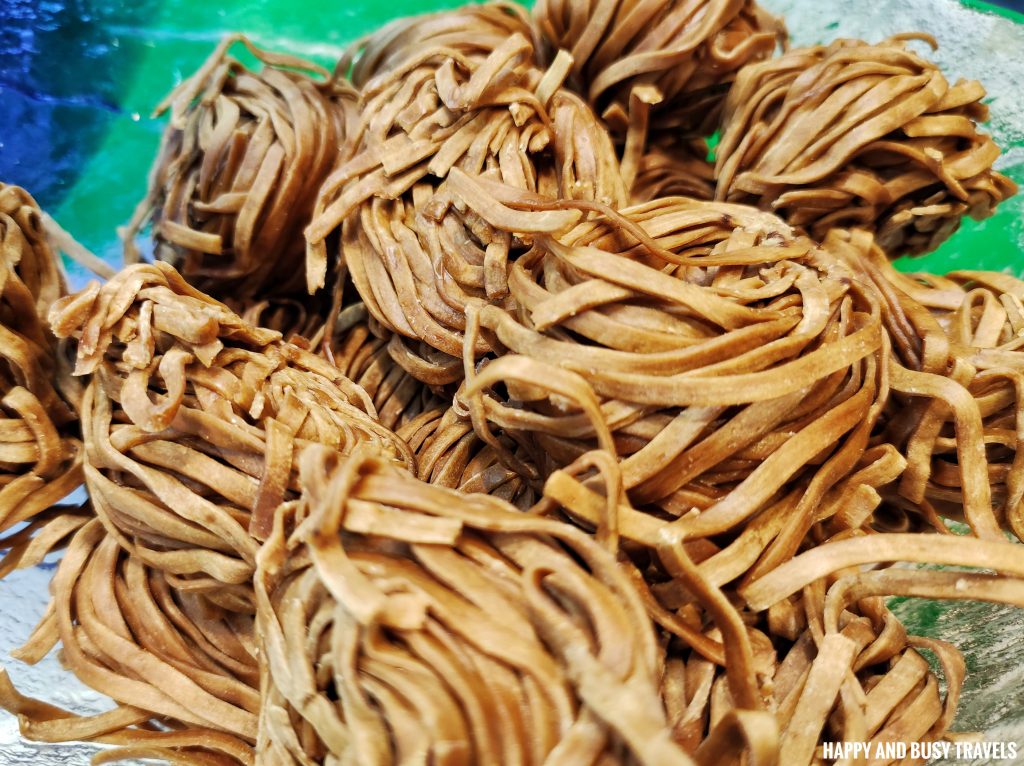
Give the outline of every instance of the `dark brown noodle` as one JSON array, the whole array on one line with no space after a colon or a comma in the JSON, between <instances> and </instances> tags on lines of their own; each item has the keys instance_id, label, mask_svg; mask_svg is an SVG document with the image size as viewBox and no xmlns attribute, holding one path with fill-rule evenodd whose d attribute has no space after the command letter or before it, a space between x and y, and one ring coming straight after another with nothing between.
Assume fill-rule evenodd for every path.
<instances>
[{"instance_id":1,"label":"dark brown noodle","mask_svg":"<svg viewBox=\"0 0 1024 766\"><path fill-rule=\"evenodd\" d=\"M152 220L157 257L174 264L187 279L219 298L304 293L301 230L309 223L319 186L336 162L348 156L347 141L357 116L355 91L342 80L330 78L325 69L295 57L263 51L238 34L226 37L201 68L158 107L157 114L169 108L171 117L146 193L125 233L127 263L138 261L134 238L145 222ZM253 73L228 53L238 41L265 66Z\"/></svg>"}]
</instances>

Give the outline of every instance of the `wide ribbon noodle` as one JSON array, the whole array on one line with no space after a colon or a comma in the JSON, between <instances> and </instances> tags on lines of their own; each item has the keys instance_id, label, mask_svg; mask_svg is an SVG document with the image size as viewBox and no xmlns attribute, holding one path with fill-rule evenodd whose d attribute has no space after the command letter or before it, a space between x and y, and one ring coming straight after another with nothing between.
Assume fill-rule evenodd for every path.
<instances>
[{"instance_id":1,"label":"wide ribbon noodle","mask_svg":"<svg viewBox=\"0 0 1024 766\"><path fill-rule=\"evenodd\" d=\"M128 267L104 285L95 284L56 303L50 313L56 333L77 339L77 374L91 375L82 400L82 429L87 454L86 483L96 512L111 535L146 564L164 570L175 584L202 592L227 609L251 611L251 578L260 539L268 533L275 507L297 490L296 455L303 445L314 441L345 451L360 441L377 441L393 458L415 463L408 446L376 420L376 411L368 394L319 357L298 345L283 342L277 332L251 326L223 305L190 286L169 265L160 263Z\"/></svg>"},{"instance_id":2,"label":"wide ribbon noodle","mask_svg":"<svg viewBox=\"0 0 1024 766\"><path fill-rule=\"evenodd\" d=\"M566 49L573 57L573 75L569 82L614 126L628 110L636 86L653 85L658 91L657 124L670 130L713 132L727 86L745 64L770 57L779 42L787 39L784 24L752 0L649 0L638 2L615 0L539 0L534 10L537 25L550 49Z\"/></svg>"},{"instance_id":3,"label":"wide ribbon noodle","mask_svg":"<svg viewBox=\"0 0 1024 766\"><path fill-rule=\"evenodd\" d=\"M0 670L0 705L20 716L23 735L32 740L51 742L86 740L115 747L94 757L94 764L123 759L152 758L168 763L210 766L252 765L259 707L259 671L252 616L214 607L202 594L176 586L172 577L125 550L97 518L92 518L75 532L54 575L50 608L25 645L14 653L17 658L34 664L59 644L63 664L83 682L118 702L116 708L86 717L17 693L5 672Z\"/></svg>"},{"instance_id":4,"label":"wide ribbon noodle","mask_svg":"<svg viewBox=\"0 0 1024 766\"><path fill-rule=\"evenodd\" d=\"M909 462L899 481L899 511L913 513L941 533L948 531L940 516L965 519L977 534L1001 540L1000 525L1024 541L1024 359L1022 333L1024 329L1024 282L1006 273L962 270L944 276L899 273L865 231L847 232L836 230L829 234L828 246L841 255L884 295L883 312L893 351L890 362L893 399L887 409L885 438L899 447Z\"/></svg>"},{"instance_id":5,"label":"wide ribbon noodle","mask_svg":"<svg viewBox=\"0 0 1024 766\"><path fill-rule=\"evenodd\" d=\"M258 764L342 763L397 764L413 757L448 764L632 763L685 764L693 762L673 739L659 689L663 666L662 650L631 581L593 539L568 525L523 513L494 497L461 494L425 483L361 450L341 462L327 451L309 450L303 455L304 494L301 501L278 516L276 530L260 553L258 629L269 669L263 692Z\"/></svg>"},{"instance_id":6,"label":"wide ribbon noodle","mask_svg":"<svg viewBox=\"0 0 1024 766\"><path fill-rule=\"evenodd\" d=\"M893 256L931 251L957 228L964 214L982 219L1001 201L1016 192L1016 183L992 168L1000 149L976 124L988 118L984 87L975 80L959 80L951 85L935 65L907 48L906 39L917 38L936 44L929 35L903 35L873 45L857 40L839 40L829 45L791 50L780 58L751 65L738 76L726 100L721 142L716 150L717 198L768 207L821 240L832 227L863 227L875 232L879 245Z\"/></svg>"},{"instance_id":7,"label":"wide ribbon noodle","mask_svg":"<svg viewBox=\"0 0 1024 766\"><path fill-rule=\"evenodd\" d=\"M508 297L507 266L526 246L504 227L450 202L449 177L493 179L532 195L576 198L614 205L623 204L627 193L610 137L580 97L559 87L570 62L560 56L546 72L536 65L528 27L501 5L465 13L469 34L461 46L450 40L435 16L413 26L386 28L363 44L355 69L357 82L367 78L362 87L362 114L355 137L355 155L340 164L323 185L313 221L308 228L307 275L311 291L324 283L331 247L339 247L349 274L372 317L395 335L393 354L412 375L428 383L457 380L443 372L462 352L465 304L477 297L500 303ZM499 40L486 34L478 41L471 31L486 18L511 30ZM571 222L579 213L568 211L550 214L558 221Z\"/></svg>"},{"instance_id":8,"label":"wide ribbon noodle","mask_svg":"<svg viewBox=\"0 0 1024 766\"><path fill-rule=\"evenodd\" d=\"M82 483L82 446L76 435L74 401L77 397L76 386L69 381L68 370L56 340L45 321L50 305L67 292L62 271L45 229L45 216L32 197L22 188L0 182L0 390L0 533L15 530L0 545L11 552L0 566L0 575L17 564L36 529L64 511L56 506Z\"/></svg>"},{"instance_id":9,"label":"wide ribbon noodle","mask_svg":"<svg viewBox=\"0 0 1024 766\"><path fill-rule=\"evenodd\" d=\"M152 220L156 256L170 263L201 289L221 291L234 297L300 294L304 291L301 230L309 223L319 187L345 149L356 118L356 93L344 80L333 78L321 67L293 56L263 51L238 34L226 38L198 71L173 91L157 109L158 114L169 108L171 117L150 177L149 188L126 231L126 261L135 262L139 257L134 238L143 225ZM259 72L250 71L228 52L238 41L265 66Z\"/></svg>"}]
</instances>

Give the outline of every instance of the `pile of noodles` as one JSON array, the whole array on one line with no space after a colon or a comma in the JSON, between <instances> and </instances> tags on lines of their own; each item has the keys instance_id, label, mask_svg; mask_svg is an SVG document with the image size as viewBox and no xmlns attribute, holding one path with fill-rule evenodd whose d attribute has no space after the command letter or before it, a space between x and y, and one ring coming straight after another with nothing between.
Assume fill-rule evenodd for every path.
<instances>
[{"instance_id":1,"label":"pile of noodles","mask_svg":"<svg viewBox=\"0 0 1024 766\"><path fill-rule=\"evenodd\" d=\"M251 579L260 538L268 533L275 508L297 490L296 456L303 446L314 441L344 451L361 441L375 441L386 454L414 465L414 458L405 443L378 422L369 395L318 356L300 346L282 341L278 333L249 325L223 305L187 284L169 265L160 263L128 267L102 286L96 283L56 303L51 312L54 331L77 339L77 375L90 375L82 400L81 418L86 454L85 480L94 508L110 535L145 564L164 571L174 585L204 594L227 609L251 611Z\"/></svg>"},{"instance_id":2,"label":"pile of noodles","mask_svg":"<svg viewBox=\"0 0 1024 766\"><path fill-rule=\"evenodd\" d=\"M150 177L149 188L126 232L126 260L138 261L134 237L148 221L152 221L156 257L170 262L195 285L207 291L258 298L302 292L305 285L301 265L304 249L301 232L309 222L319 187L340 156L344 158L356 115L356 93L344 80L331 78L325 69L295 57L261 50L240 35L227 36L201 68L172 92L156 111L170 110L170 121ZM265 66L259 72L250 71L228 52L238 41Z\"/></svg>"},{"instance_id":3,"label":"pile of noodles","mask_svg":"<svg viewBox=\"0 0 1024 766\"><path fill-rule=\"evenodd\" d=\"M414 757L434 763L603 763L686 764L692 762L672 736L660 690L664 655L632 583L598 542L570 526L523 513L494 497L462 494L426 484L361 450L346 461L326 451L308 450L302 458L303 499L278 516L274 533L260 553L258 630L267 662L256 763L399 763Z\"/></svg>"},{"instance_id":4,"label":"pile of noodles","mask_svg":"<svg viewBox=\"0 0 1024 766\"><path fill-rule=\"evenodd\" d=\"M714 165L707 160L708 148L704 139L688 140L654 141L640 156L630 190L630 204L637 204L667 197L682 196L693 199L710 200L714 198Z\"/></svg>"},{"instance_id":5,"label":"pile of noodles","mask_svg":"<svg viewBox=\"0 0 1024 766\"><path fill-rule=\"evenodd\" d=\"M207 598L175 584L173 577L125 550L114 536L107 533L101 519L91 518L74 533L53 578L50 608L26 644L13 654L29 664L41 660L59 641L62 662L82 681L119 703L111 711L83 717L17 693L4 671L0 671L0 705L19 716L24 737L45 743L85 740L117 747L94 758L94 763L133 758L154 758L166 763L211 766L252 765L259 710L259 669L253 617L213 606Z\"/></svg>"},{"instance_id":6,"label":"pile of noodles","mask_svg":"<svg viewBox=\"0 0 1024 766\"><path fill-rule=\"evenodd\" d=\"M726 101L721 141L716 150L717 198L772 209L819 240L833 227L860 227L875 231L879 245L893 256L931 251L955 230L965 213L979 219L991 213L997 203L1017 192L1014 182L991 168L1000 151L990 137L978 131L977 123L988 118L984 87L976 81L959 80L951 85L936 66L907 48L906 39L917 38L936 44L928 35L904 35L873 45L856 40L839 40L828 46L794 49L779 58L746 67L737 78Z\"/></svg>"},{"instance_id":7,"label":"pile of noodles","mask_svg":"<svg viewBox=\"0 0 1024 766\"><path fill-rule=\"evenodd\" d=\"M322 352L330 363L343 375L364 389L370 397L376 411L378 422L386 428L397 432L423 412L436 407L446 399L443 387L433 390L415 379L391 357L389 333L375 327L363 303L354 303L339 313L333 323L331 340L325 338L321 345Z\"/></svg>"},{"instance_id":8,"label":"pile of noodles","mask_svg":"<svg viewBox=\"0 0 1024 766\"><path fill-rule=\"evenodd\" d=\"M520 4L498 0L444 11L399 18L352 44L339 61L335 71L349 76L353 85L361 89L376 75L397 69L420 57L425 51L440 49L461 60L477 60L485 58L516 34L529 40L534 51L539 48L538 37L528 12ZM539 64L536 54L531 58Z\"/></svg>"},{"instance_id":9,"label":"pile of noodles","mask_svg":"<svg viewBox=\"0 0 1024 766\"><path fill-rule=\"evenodd\" d=\"M862 465L815 509L813 523L794 556L769 568L760 566L771 553L743 575L741 570L756 559L762 542L789 524L799 524L791 497L750 522L728 547L718 551L712 541L690 538L685 527L656 525L619 493L615 512L608 501L624 485L613 464L588 458L602 471L598 483L584 460L551 476L544 488L544 500L531 511L586 521L596 527L598 539L617 534L621 540L620 565L630 572L651 618L671 637L662 692L677 741L699 758L717 739L713 726L727 710L768 709L776 724L761 732L778 738L765 746L779 764L818 764L820 741L871 742L912 742L944 738L953 722L965 673L964 661L955 647L942 641L911 635L885 605L884 596L983 600L1024 606L1024 571L1016 544L965 537L882 532L876 531L880 460ZM891 562L927 563L996 570L992 573L889 568ZM936 657L945 681L945 697L921 649Z\"/></svg>"},{"instance_id":10,"label":"pile of noodles","mask_svg":"<svg viewBox=\"0 0 1024 766\"><path fill-rule=\"evenodd\" d=\"M1000 525L1024 540L1024 355L1024 281L1002 272L958 271L941 276L897 272L865 231L846 232L830 232L829 245L876 285L885 298L884 316L894 353L890 364L894 396L886 417L885 438L905 453L908 462L893 503L927 521L941 533L948 532L940 517L964 518L978 534L1000 539Z\"/></svg>"},{"instance_id":11,"label":"pile of noodles","mask_svg":"<svg viewBox=\"0 0 1024 766\"><path fill-rule=\"evenodd\" d=\"M277 528L260 553L258 631L268 661L257 763L400 762L411 754L463 763L540 763L557 753L567 763L593 763L603 753L610 762L655 764L720 762L741 752L782 763L810 763L834 712L840 715L842 737L852 741L905 741L944 736L952 720L965 669L961 657L948 643L909 636L878 596L891 593L951 598L980 598L1024 605L1024 574L1012 544L952 540L930 547L917 535L840 535L737 592L712 585L683 549L665 542L658 553L684 591L668 635L645 618L650 595L619 556L614 515L605 515L595 540L546 515L561 503L546 499L525 515L496 498L459 494L426 484L361 449L349 458L312 450L303 455L304 496L277 517ZM1005 576L886 570L842 576L828 589L824 577L858 564L897 559L920 560L923 555L977 567L985 560ZM948 687L944 698L920 649L937 655ZM605 488L613 503L614 467Z\"/></svg>"},{"instance_id":12,"label":"pile of noodles","mask_svg":"<svg viewBox=\"0 0 1024 766\"><path fill-rule=\"evenodd\" d=\"M624 486L637 504L653 504L652 514L665 521L699 510L699 517L678 521L690 538L716 535L779 503L777 493L791 489L800 509L777 512L806 519L791 528L776 554L790 556L810 515L828 491L861 460L887 393L880 307L841 264L772 215L739 206L666 199L626 209L616 219L588 220L564 234L536 238L534 248L512 266L508 283L520 310L511 313L493 305L472 306L469 325L503 353L477 362L467 333L466 386L459 394L482 438L494 441L494 427L527 443L544 475L596 447L609 451L623 461Z\"/></svg>"},{"instance_id":13,"label":"pile of noodles","mask_svg":"<svg viewBox=\"0 0 1024 766\"><path fill-rule=\"evenodd\" d=\"M44 523L60 510L49 511L82 483L82 449L74 431L75 413L68 400L75 397L74 387L69 385L57 342L46 323L48 307L66 291L58 259L48 241L42 214L34 199L20 187L0 183L0 533L8 532L26 520L31 523L0 542L0 546L12 552L0 569L14 564L38 524Z\"/></svg>"},{"instance_id":14,"label":"pile of noodles","mask_svg":"<svg viewBox=\"0 0 1024 766\"><path fill-rule=\"evenodd\" d=\"M107 712L85 717L21 695L0 670L0 707L17 714L26 738L111 745L94 762L139 758L205 766L430 763L588 766L822 763L821 743L949 740L966 669L955 646L910 634L886 606L887 596L981 600L1024 606L1024 562L1006 530L1024 540L1024 280L968 270L940 276L899 274L890 257L934 248L966 214L982 217L1016 188L992 168L999 150L976 126L987 114L977 82L950 83L899 36L876 45L847 40L771 58L784 27L747 0L541 1L533 12L496 2L396 21L352 45L333 72L230 36L167 101L171 117L145 199L128 229L128 267L68 297L42 224L61 237L61 247L95 263L19 189L0 185L0 548L0 577L63 549L46 614L15 658L34 664L58 647L67 670L117 703ZM152 220L158 262L137 264L133 236ZM90 502L71 508L51 507L84 480ZM239 41L264 65L255 73L229 55ZM721 127L714 165L704 137ZM952 535L946 519L965 520L970 534Z\"/></svg>"},{"instance_id":15,"label":"pile of noodles","mask_svg":"<svg viewBox=\"0 0 1024 766\"><path fill-rule=\"evenodd\" d=\"M397 430L415 452L417 460L417 475L422 481L468 493L481 493L500 498L523 508L530 506L535 499L539 473L534 466L525 476L503 464L499 451L480 439L457 407L438 407L424 412ZM529 455L518 449L518 459L525 464ZM509 440L504 446L506 450L517 451L516 445Z\"/></svg>"},{"instance_id":16,"label":"pile of noodles","mask_svg":"<svg viewBox=\"0 0 1024 766\"><path fill-rule=\"evenodd\" d=\"M451 201L452 176L500 182L529 194L587 200L618 206L626 200L626 188L608 133L579 97L559 87L570 62L561 56L545 72L535 65L532 41L519 30L463 46L452 44L429 16L423 25L385 29L365 43L355 71L367 79L361 89L362 115L354 136L357 150L334 170L321 189L314 219L305 232L309 245L306 270L310 291L323 285L332 249L340 247L348 273L372 317L392 334L392 356L416 379L436 385L457 381L467 303L478 298L499 304L508 302L507 265L526 249L529 231L518 236ZM467 40L488 14L506 25L522 26L502 5L468 15L475 25L466 27Z\"/></svg>"},{"instance_id":17,"label":"pile of noodles","mask_svg":"<svg viewBox=\"0 0 1024 766\"><path fill-rule=\"evenodd\" d=\"M545 42L545 51L567 50L574 59L569 86L580 92L614 129L621 125L637 87L654 86L659 95L655 122L661 128L703 136L714 131L726 90L743 66L769 57L786 38L785 25L751 0L663 0L627 3L620 0L538 0L534 9L535 22Z\"/></svg>"}]
</instances>

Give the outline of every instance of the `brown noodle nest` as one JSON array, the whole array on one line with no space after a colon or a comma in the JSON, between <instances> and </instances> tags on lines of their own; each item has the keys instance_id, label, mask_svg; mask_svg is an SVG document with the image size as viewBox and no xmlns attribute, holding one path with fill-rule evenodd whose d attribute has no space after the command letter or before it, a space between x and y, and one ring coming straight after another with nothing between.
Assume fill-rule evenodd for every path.
<instances>
[{"instance_id":1,"label":"brown noodle nest","mask_svg":"<svg viewBox=\"0 0 1024 766\"><path fill-rule=\"evenodd\" d=\"M534 249L511 266L509 282L518 312L487 305L471 308L471 327L487 335L505 354L477 366L467 344L467 387L460 393L482 438L493 439L490 424L533 445L535 462L545 474L597 446L622 458L625 485L636 503L654 503L675 517L700 508L701 536L719 533L752 516L806 466L813 472L825 464L827 477L803 503L804 515L860 457L887 391L879 361L883 344L879 308L836 261L773 216L744 207L670 199L626 209L618 218L586 221L565 234L536 239ZM833 468L824 460L829 449L848 434L849 453L842 449Z\"/></svg>"},{"instance_id":2,"label":"brown noodle nest","mask_svg":"<svg viewBox=\"0 0 1024 766\"><path fill-rule=\"evenodd\" d=\"M885 323L900 365L892 386L896 393L887 413L886 437L905 454L909 463L898 484L902 505L925 518L938 532L948 532L939 515L955 518L965 517L976 533L999 538L998 526L1009 529L1020 539L1024 539L1024 340L1024 281L1002 272L956 271L943 276L897 273L865 231L830 233L829 241L834 251L847 254L884 296Z\"/></svg>"},{"instance_id":3,"label":"brown noodle nest","mask_svg":"<svg viewBox=\"0 0 1024 766\"><path fill-rule=\"evenodd\" d=\"M22 190L0 185L0 576L66 548L52 585L52 605L17 657L32 664L58 646L66 666L85 683L116 701L116 708L85 718L19 694L0 671L0 706L18 714L24 736L41 741L91 740L114 747L94 762L150 757L178 764L820 764L823 741L921 742L956 736L949 733L965 675L963 659L952 645L911 635L886 606L886 596L981 600L1024 606L1024 563L1003 530L1024 535L1024 280L990 272L902 275L888 256L934 247L966 214L984 215L1015 189L991 168L998 150L976 127L986 116L980 84L949 83L901 37L798 50L766 62L783 31L779 22L751 2L540 2L532 19L518 6L498 3L403 19L360 41L339 62L334 77L305 61L258 50L237 35L168 99L172 111L148 195L128 235L152 218L161 262L133 266L66 298L41 212ZM724 136L713 169L700 131L709 132L726 98ZM84 477L91 502L46 510ZM228 53L239 40L265 65L251 73ZM950 535L944 516L964 519L972 535ZM75 384L54 334L75 352ZM922 571L897 562L959 568Z\"/></svg>"},{"instance_id":4,"label":"brown noodle nest","mask_svg":"<svg viewBox=\"0 0 1024 766\"><path fill-rule=\"evenodd\" d=\"M892 256L931 251L955 230L964 214L979 218L990 214L997 203L1016 192L1016 184L991 168L1000 150L976 125L987 118L983 87L976 81L959 80L951 86L935 65L908 49L904 40L913 36L935 44L926 34L892 38L875 45L855 40L838 40L830 45L792 50L777 59L750 65L740 73L726 100L721 142L717 148L717 198L770 208L821 241L832 227L859 227L874 230L879 244Z\"/></svg>"},{"instance_id":5,"label":"brown noodle nest","mask_svg":"<svg viewBox=\"0 0 1024 766\"><path fill-rule=\"evenodd\" d=\"M189 286L169 265L160 263L128 267L102 287L96 284L57 303L51 313L56 333L78 339L77 374L92 374L82 401L82 427L87 455L86 482L95 510L110 534L146 565L165 571L177 587L203 592L220 605L244 611L250 608L251 578L259 539L267 533L275 508L297 490L296 455L306 443L317 442L344 451L360 441L375 441L392 457L415 464L407 445L378 423L370 395L318 356L301 347L281 341L278 333L249 325L225 306Z\"/></svg>"},{"instance_id":6,"label":"brown noodle nest","mask_svg":"<svg viewBox=\"0 0 1024 766\"><path fill-rule=\"evenodd\" d=\"M656 141L641 155L633 182L630 189L630 204L638 204L668 197L684 196L692 199L709 200L714 199L714 165L708 161L708 147L703 139Z\"/></svg>"},{"instance_id":7,"label":"brown noodle nest","mask_svg":"<svg viewBox=\"0 0 1024 766\"><path fill-rule=\"evenodd\" d=\"M218 295L261 296L303 292L301 230L309 223L318 189L336 161L346 156L346 141L355 119L356 93L343 81L331 78L325 69L295 57L263 51L238 34L226 37L203 66L166 98L156 111L170 110L171 118L149 181L149 189L126 232L126 260L138 261L133 237L151 219L157 257L173 264L189 281ZM264 65L260 72L250 71L228 52L239 41Z\"/></svg>"},{"instance_id":8,"label":"brown noodle nest","mask_svg":"<svg viewBox=\"0 0 1024 766\"><path fill-rule=\"evenodd\" d=\"M451 393L443 383L435 386L425 385L403 368L406 347L371 317L362 302L349 303L339 311L329 310L327 321L301 301L290 299L272 299L243 304L242 317L252 325L276 330L292 343L309 349L321 356L342 375L356 384L367 393L376 411L376 420L386 429L396 431L425 412L442 406L451 400Z\"/></svg>"},{"instance_id":9,"label":"brown noodle nest","mask_svg":"<svg viewBox=\"0 0 1024 766\"><path fill-rule=\"evenodd\" d=\"M259 707L259 673L252 617L218 609L200 596L175 587L166 574L126 552L114 537L107 534L101 521L95 518L82 522L67 547L52 583L53 597L45 617L16 656L29 663L37 662L59 643L63 663L84 683L117 701L117 707L99 714L84 717L18 694L4 672L0 680L0 705L19 715L23 736L41 742L91 741L116 747L96 756L93 764L132 758L156 758L166 763L211 766L252 763Z\"/></svg>"},{"instance_id":10,"label":"brown noodle nest","mask_svg":"<svg viewBox=\"0 0 1024 766\"><path fill-rule=\"evenodd\" d=\"M676 635L671 641L647 619L650 598L622 558L616 566L614 515L604 515L596 540L544 515L564 503L570 516L575 498L543 502L526 515L494 498L459 494L423 483L360 449L348 459L310 449L303 457L304 498L285 509L260 556L258 630L266 652L269 682L264 688L258 762L281 764L351 759L361 763L396 763L415 752L454 763L540 763L555 751L569 763L690 763L720 763L745 751L758 762L811 763L819 741L839 735L851 741L915 741L943 736L952 721L965 669L958 652L944 642L909 636L878 596L892 594L1024 603L1023 573L1012 544L946 539L940 547L918 536L846 531L736 592L712 586L683 548L664 542L658 551L684 593L671 618L653 615ZM976 566L987 561L1005 576L892 569L848 574L858 564L927 557ZM945 698L919 649L937 654L948 686Z\"/></svg>"},{"instance_id":11,"label":"brown noodle nest","mask_svg":"<svg viewBox=\"0 0 1024 766\"><path fill-rule=\"evenodd\" d=\"M296 529L286 528L286 512L260 555L258 628L269 668L263 694L258 758L264 763L398 763L412 757L453 764L542 763L555 756L563 763L684 764L692 762L672 739L659 691L663 655L635 591L612 557L590 537L560 522L525 515L494 497L463 494L424 484L362 452L340 463L326 452L310 450L303 457L304 496L294 512Z\"/></svg>"},{"instance_id":12,"label":"brown noodle nest","mask_svg":"<svg viewBox=\"0 0 1024 766\"><path fill-rule=\"evenodd\" d=\"M60 391L64 373L56 341L44 320L50 304L66 292L60 264L47 239L41 212L34 199L22 188L0 183L0 382L0 532L5 532L22 522L38 517L71 493L82 482L81 443L73 434L75 414ZM18 547L24 535L0 541L3 548Z\"/></svg>"},{"instance_id":13,"label":"brown noodle nest","mask_svg":"<svg viewBox=\"0 0 1024 766\"><path fill-rule=\"evenodd\" d=\"M501 304L507 298L506 266L526 248L523 239L450 201L453 173L470 183L492 179L529 193L621 204L627 192L609 136L587 107L576 95L558 88L569 62L560 57L546 73L535 66L531 41L517 31L490 51L437 45L417 46L414 38L385 36L368 41L362 59L389 63L390 69L379 69L362 87L362 117L355 133L356 153L333 172L322 188L314 220L307 229L307 274L311 291L324 283L334 233L340 231L340 252L352 280L372 317L395 336L393 353L413 376L431 384L458 380L457 357L462 353L465 304L479 297Z\"/></svg>"},{"instance_id":14,"label":"brown noodle nest","mask_svg":"<svg viewBox=\"0 0 1024 766\"><path fill-rule=\"evenodd\" d=\"M441 407L425 411L396 431L416 453L418 478L430 484L458 490L463 493L481 493L502 499L524 509L532 505L537 498L533 483L503 463L499 452L478 437L468 419L456 407ZM516 452L518 461L529 460L528 454L511 442L506 442L503 448Z\"/></svg>"},{"instance_id":15,"label":"brown noodle nest","mask_svg":"<svg viewBox=\"0 0 1024 766\"><path fill-rule=\"evenodd\" d=\"M635 87L653 85L660 95L655 121L660 127L701 136L714 131L728 85L745 64L770 57L780 41L785 42L786 34L783 23L750 0L646 0L639 2L584 0L538 0L533 12L536 24L550 49L566 49L573 57L573 71L569 82L614 128L621 125Z\"/></svg>"},{"instance_id":16,"label":"brown noodle nest","mask_svg":"<svg viewBox=\"0 0 1024 766\"><path fill-rule=\"evenodd\" d=\"M397 19L351 45L339 62L336 71L349 76L356 87L363 88L374 76L400 68L426 50L441 49L465 59L484 59L516 34L529 39L535 51L538 47L537 35L526 8L517 3L499 1L468 5L455 9L406 17Z\"/></svg>"}]
</instances>

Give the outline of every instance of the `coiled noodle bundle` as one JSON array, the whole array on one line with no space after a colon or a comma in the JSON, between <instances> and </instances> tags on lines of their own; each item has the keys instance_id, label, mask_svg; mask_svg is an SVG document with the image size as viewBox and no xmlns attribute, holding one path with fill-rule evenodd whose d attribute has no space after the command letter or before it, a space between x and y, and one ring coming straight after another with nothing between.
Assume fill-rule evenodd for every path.
<instances>
[{"instance_id":1,"label":"coiled noodle bundle","mask_svg":"<svg viewBox=\"0 0 1024 766\"><path fill-rule=\"evenodd\" d=\"M959 80L951 86L936 66L906 47L905 37L918 37L934 43L927 35L896 37L874 45L855 40L839 40L826 47L794 49L778 59L750 65L741 72L726 99L721 142L716 150L717 198L767 207L821 240L831 227L860 227L875 231L879 245L892 256L931 251L956 229L963 214L978 218L990 215L996 204L1017 191L1014 182L991 168L1000 151L990 137L978 131L977 123L987 118L983 87L976 81Z\"/></svg>"},{"instance_id":2,"label":"coiled noodle bundle","mask_svg":"<svg viewBox=\"0 0 1024 766\"><path fill-rule=\"evenodd\" d=\"M151 174L147 196L140 203L125 235L127 261L138 261L133 236L152 218L156 256L171 263L190 281L219 298L298 294L304 292L302 230L310 221L318 189L338 159L348 155L349 136L356 118L356 92L347 84L316 65L291 56L262 51L240 35L227 36L201 68L167 97L157 112L170 108L171 118ZM239 41L265 66L258 72L250 71L228 52Z\"/></svg>"},{"instance_id":3,"label":"coiled noodle bundle","mask_svg":"<svg viewBox=\"0 0 1024 766\"><path fill-rule=\"evenodd\" d=\"M145 564L165 571L176 586L201 591L228 609L250 610L251 580L256 552L277 506L297 490L296 455L303 445L316 441L344 452L360 441L375 441L394 458L416 465L407 445L378 423L368 394L319 357L298 346L281 341L277 332L253 327L218 302L190 287L169 265L158 263L127 268L102 287L96 284L55 304L52 315L55 332L78 339L77 374L92 374L82 402L82 426L87 455L86 482L95 509L110 534Z\"/></svg>"}]
</instances>

